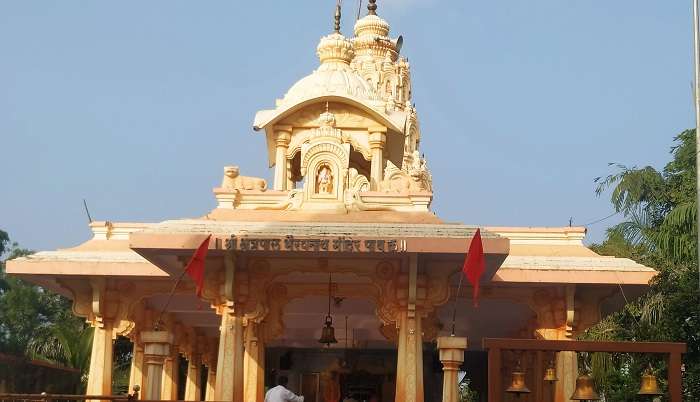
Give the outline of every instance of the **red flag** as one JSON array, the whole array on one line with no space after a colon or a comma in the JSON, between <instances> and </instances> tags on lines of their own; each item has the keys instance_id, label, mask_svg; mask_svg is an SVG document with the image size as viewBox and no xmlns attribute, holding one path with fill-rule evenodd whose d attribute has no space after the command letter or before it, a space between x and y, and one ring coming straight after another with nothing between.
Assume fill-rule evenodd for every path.
<instances>
[{"instance_id":1,"label":"red flag","mask_svg":"<svg viewBox=\"0 0 700 402\"><path fill-rule=\"evenodd\" d=\"M204 274L205 262L211 235L209 235L199 246L190 260L187 265L185 271L194 281L196 285L196 293L199 298L201 295L204 283Z\"/></svg>"},{"instance_id":2,"label":"red flag","mask_svg":"<svg viewBox=\"0 0 700 402\"><path fill-rule=\"evenodd\" d=\"M485 261L481 236L480 229L477 229L471 242L463 267L463 271L473 288L473 299L474 307L478 307L479 281L485 269Z\"/></svg>"}]
</instances>

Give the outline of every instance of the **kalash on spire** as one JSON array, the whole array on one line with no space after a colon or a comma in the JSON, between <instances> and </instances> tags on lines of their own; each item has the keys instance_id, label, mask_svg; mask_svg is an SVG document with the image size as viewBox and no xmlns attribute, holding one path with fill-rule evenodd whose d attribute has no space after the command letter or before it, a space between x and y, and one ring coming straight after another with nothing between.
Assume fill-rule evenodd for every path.
<instances>
[{"instance_id":1,"label":"kalash on spire","mask_svg":"<svg viewBox=\"0 0 700 402\"><path fill-rule=\"evenodd\" d=\"M269 165L275 168L274 187L263 196L258 194L248 200L244 192L236 196L237 209L327 210L331 212L378 211L428 212L432 199L432 178L419 151L420 134L416 111L411 102L410 66L399 54L403 38L391 39L389 24L377 15L377 0L369 0L367 15L357 21L354 27L354 38L348 39L341 32L341 4L336 5L334 32L321 38L317 48L320 65L316 70L293 85L282 98L277 100L275 109L259 111L256 115L253 129L266 132Z\"/></svg>"}]
</instances>

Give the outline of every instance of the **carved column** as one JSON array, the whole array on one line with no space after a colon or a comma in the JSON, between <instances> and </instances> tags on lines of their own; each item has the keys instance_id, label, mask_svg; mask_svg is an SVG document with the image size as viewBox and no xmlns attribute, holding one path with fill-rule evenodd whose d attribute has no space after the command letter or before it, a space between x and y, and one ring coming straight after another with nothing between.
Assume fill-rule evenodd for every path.
<instances>
[{"instance_id":1,"label":"carved column","mask_svg":"<svg viewBox=\"0 0 700 402\"><path fill-rule=\"evenodd\" d=\"M106 321L94 328L94 331L88 380L86 391L86 395L111 395L112 391L112 372L113 350L113 328L111 322Z\"/></svg>"},{"instance_id":2,"label":"carved column","mask_svg":"<svg viewBox=\"0 0 700 402\"><path fill-rule=\"evenodd\" d=\"M537 314L537 327L534 332L537 338L548 340L572 340L574 335L575 305L575 285L568 285L562 289L538 290L533 295L533 304ZM554 386L554 402L560 402L568 401L575 388L575 383L578 373L577 352L564 351L557 353L556 366L558 380Z\"/></svg>"},{"instance_id":3,"label":"carved column","mask_svg":"<svg viewBox=\"0 0 700 402\"><path fill-rule=\"evenodd\" d=\"M186 382L184 401L201 401L201 356L196 348L189 354Z\"/></svg>"},{"instance_id":4,"label":"carved column","mask_svg":"<svg viewBox=\"0 0 700 402\"><path fill-rule=\"evenodd\" d=\"M152 400L156 400L161 398L165 358L171 355L171 348L173 341L173 335L166 331L145 331L141 333L141 339L144 344L144 351L146 371L146 377L144 381L143 399Z\"/></svg>"},{"instance_id":5,"label":"carved column","mask_svg":"<svg viewBox=\"0 0 700 402\"><path fill-rule=\"evenodd\" d=\"M144 355L144 351L143 346L138 343L139 342L133 341L132 357L128 392L133 392L136 385L139 389L143 389L143 375ZM139 392L139 395L142 395L142 392Z\"/></svg>"},{"instance_id":6,"label":"carved column","mask_svg":"<svg viewBox=\"0 0 700 402\"><path fill-rule=\"evenodd\" d=\"M215 396L216 374L216 367L212 366L208 366L207 379L205 393L205 401L214 401Z\"/></svg>"},{"instance_id":7,"label":"carved column","mask_svg":"<svg viewBox=\"0 0 700 402\"><path fill-rule=\"evenodd\" d=\"M243 352L243 334L242 317L234 312L231 307L225 306L221 315L220 336L216 371L215 401L225 401L242 402L243 398L243 369L244 365Z\"/></svg>"},{"instance_id":8,"label":"carved column","mask_svg":"<svg viewBox=\"0 0 700 402\"><path fill-rule=\"evenodd\" d=\"M171 351L171 355L165 358L163 367L161 400L177 400L179 365L179 353Z\"/></svg>"},{"instance_id":9,"label":"carved column","mask_svg":"<svg viewBox=\"0 0 700 402\"><path fill-rule=\"evenodd\" d=\"M423 358L421 324L421 317L415 314L409 314L409 311L401 311L399 321L398 350L396 384L396 400L407 402L424 402L423 376Z\"/></svg>"},{"instance_id":10,"label":"carved column","mask_svg":"<svg viewBox=\"0 0 700 402\"><path fill-rule=\"evenodd\" d=\"M407 281L398 282L407 284L406 295L407 295L406 304L403 309L398 312L396 322L399 330L398 337L398 347L395 400L406 402L424 402L423 371L423 360L421 315L417 309L418 291L418 257L416 253L410 253L407 260Z\"/></svg>"},{"instance_id":11,"label":"carved column","mask_svg":"<svg viewBox=\"0 0 700 402\"><path fill-rule=\"evenodd\" d=\"M436 340L439 351L440 360L443 365L443 383L442 402L459 402L458 378L457 374L464 360L464 351L467 347L467 339L463 337L448 336L450 337L440 337Z\"/></svg>"},{"instance_id":12,"label":"carved column","mask_svg":"<svg viewBox=\"0 0 700 402\"><path fill-rule=\"evenodd\" d=\"M369 129L369 144L371 151L371 159L370 186L371 190L376 191L380 190L380 184L383 178L384 172L384 150L386 143L386 127L373 127Z\"/></svg>"},{"instance_id":13,"label":"carved column","mask_svg":"<svg viewBox=\"0 0 700 402\"><path fill-rule=\"evenodd\" d=\"M275 162L274 190L288 190L287 185L288 176L287 151L291 138L292 126L276 126L274 128L276 145Z\"/></svg>"},{"instance_id":14,"label":"carved column","mask_svg":"<svg viewBox=\"0 0 700 402\"><path fill-rule=\"evenodd\" d=\"M250 320L245 328L245 349L244 372L244 402L263 402L265 397L264 382L265 367L264 344L260 332L263 326Z\"/></svg>"}]
</instances>

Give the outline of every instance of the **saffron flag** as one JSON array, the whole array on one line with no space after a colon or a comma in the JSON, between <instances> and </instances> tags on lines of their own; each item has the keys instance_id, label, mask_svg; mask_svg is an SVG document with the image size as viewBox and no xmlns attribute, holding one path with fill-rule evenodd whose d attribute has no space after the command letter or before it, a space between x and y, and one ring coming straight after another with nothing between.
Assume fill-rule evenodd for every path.
<instances>
[{"instance_id":1,"label":"saffron flag","mask_svg":"<svg viewBox=\"0 0 700 402\"><path fill-rule=\"evenodd\" d=\"M194 281L196 285L196 293L198 297L201 297L204 283L204 272L206 256L208 252L208 248L211 237L210 234L199 246L190 260L187 265L185 271Z\"/></svg>"},{"instance_id":2,"label":"saffron flag","mask_svg":"<svg viewBox=\"0 0 700 402\"><path fill-rule=\"evenodd\" d=\"M463 272L473 287L473 299L474 307L478 307L478 296L480 279L485 269L485 261L481 236L480 229L477 229L471 242L463 267Z\"/></svg>"}]
</instances>

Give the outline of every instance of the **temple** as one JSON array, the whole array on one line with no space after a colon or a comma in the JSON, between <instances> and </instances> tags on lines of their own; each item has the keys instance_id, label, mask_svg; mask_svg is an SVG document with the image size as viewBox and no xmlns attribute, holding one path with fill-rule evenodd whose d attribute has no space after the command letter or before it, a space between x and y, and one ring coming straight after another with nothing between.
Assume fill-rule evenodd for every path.
<instances>
[{"instance_id":1,"label":"temple","mask_svg":"<svg viewBox=\"0 0 700 402\"><path fill-rule=\"evenodd\" d=\"M337 402L348 394L360 399L409 402L457 400L450 383L457 371L465 371L483 398L488 391L487 361L480 342L485 337L570 340L624 304L623 296L630 298L643 292L656 271L627 259L600 256L583 245L584 227L480 227L486 261L478 309L473 306L467 281L456 298L463 261L477 227L443 221L430 210L433 198L432 175L419 147L424 139L412 98L411 65L400 53L402 40L390 37L390 25L378 15L376 1L370 1L367 15L356 21L352 38L341 35L339 11L333 31L318 42L319 68L293 85L273 107L255 114L252 135L264 136L267 146L266 162L275 170L273 180L244 176L237 166L223 166L222 182L212 190L216 207L197 219L177 219L154 223L91 222L93 237L77 247L41 252L7 262L7 272L66 296L73 301L73 311L95 328L87 391L89 395L112 395L113 339L122 335L134 343L129 387L140 386L142 399L263 402L265 391L280 374L289 377L289 388L305 397L305 402ZM569 400L577 373L576 354L562 351L552 358L558 378L547 401ZM211 234L203 289L200 297L187 275L175 286L196 248ZM516 360L504 355L502 383L507 384ZM180 356L186 357L186 377L178 376ZM448 356L466 349L463 363ZM184 394L177 393L180 381L185 381ZM456 307L454 337L451 314ZM529 383L540 381L528 372ZM519 400L535 401L527 394Z\"/></svg>"}]
</instances>

